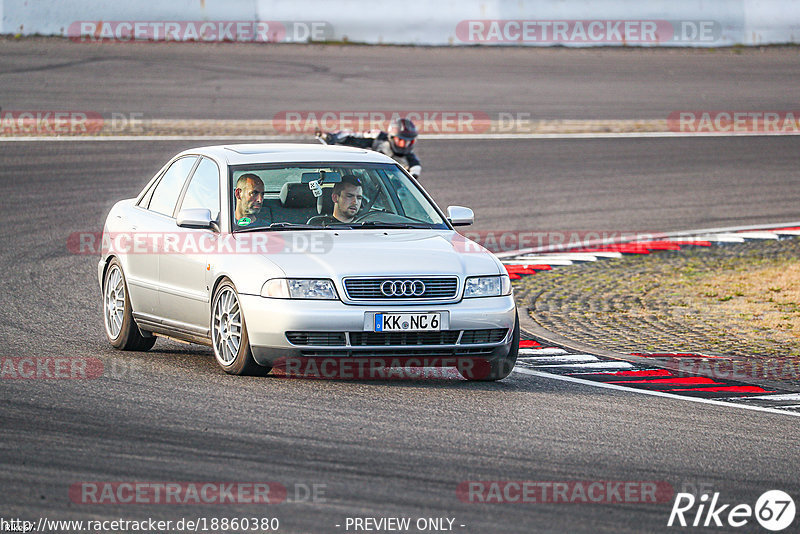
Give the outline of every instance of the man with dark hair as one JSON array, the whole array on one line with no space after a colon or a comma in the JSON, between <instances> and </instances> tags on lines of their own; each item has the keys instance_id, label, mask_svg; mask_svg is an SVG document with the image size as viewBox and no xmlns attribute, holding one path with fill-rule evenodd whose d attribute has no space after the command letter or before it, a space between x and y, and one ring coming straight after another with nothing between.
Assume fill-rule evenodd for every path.
<instances>
[{"instance_id":1,"label":"man with dark hair","mask_svg":"<svg viewBox=\"0 0 800 534\"><path fill-rule=\"evenodd\" d=\"M262 206L264 197L264 184L260 177L252 173L248 173L240 176L237 181L234 193L236 200L236 204L234 217L234 221L237 226L248 226L256 222L258 213Z\"/></svg>"},{"instance_id":2,"label":"man with dark hair","mask_svg":"<svg viewBox=\"0 0 800 534\"><path fill-rule=\"evenodd\" d=\"M349 223L353 221L361 207L363 199L363 189L360 179L353 175L344 175L339 182L335 183L331 193L331 197L333 202L333 211L332 215L324 214L310 218L308 223L326 226L330 224Z\"/></svg>"},{"instance_id":3,"label":"man with dark hair","mask_svg":"<svg viewBox=\"0 0 800 534\"><path fill-rule=\"evenodd\" d=\"M332 197L334 204L333 213L333 217L340 222L347 223L352 222L356 215L360 209L363 198L363 189L360 180L356 177L352 175L344 175L341 181L334 185L332 193Z\"/></svg>"}]
</instances>

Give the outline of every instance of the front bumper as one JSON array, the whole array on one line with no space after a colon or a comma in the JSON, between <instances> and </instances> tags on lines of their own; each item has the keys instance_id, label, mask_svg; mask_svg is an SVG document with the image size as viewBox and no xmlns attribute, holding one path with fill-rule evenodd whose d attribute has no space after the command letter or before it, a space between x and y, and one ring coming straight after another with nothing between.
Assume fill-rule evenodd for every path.
<instances>
[{"instance_id":1,"label":"front bumper","mask_svg":"<svg viewBox=\"0 0 800 534\"><path fill-rule=\"evenodd\" d=\"M272 366L279 360L288 358L342 357L359 358L382 357L387 358L402 357L418 359L421 366L450 366L454 360L479 358L489 361L505 358L509 353L516 314L516 307L512 296L465 299L459 302L445 305L433 303L421 305L347 305L339 301L272 299L251 295L239 295L248 331L250 345L255 359L259 364ZM467 338L459 333L455 342L433 344L409 343L359 345L351 341L350 333L370 332L372 314L381 312L401 313L414 312L442 312L443 329L453 332L496 329L503 329L506 333L497 342L460 342ZM296 345L289 342L285 333L294 331L344 333L342 344L313 345L309 344Z\"/></svg>"}]
</instances>

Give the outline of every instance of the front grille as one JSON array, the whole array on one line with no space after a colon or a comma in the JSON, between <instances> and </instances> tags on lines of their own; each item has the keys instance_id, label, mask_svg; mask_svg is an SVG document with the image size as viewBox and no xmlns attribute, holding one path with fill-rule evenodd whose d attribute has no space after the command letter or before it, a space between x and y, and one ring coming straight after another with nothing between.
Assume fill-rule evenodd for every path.
<instances>
[{"instance_id":1,"label":"front grille","mask_svg":"<svg viewBox=\"0 0 800 534\"><path fill-rule=\"evenodd\" d=\"M286 336L289 342L295 345L330 346L344 346L346 343L344 332L317 332L311 331L307 332L299 331L286 332Z\"/></svg>"},{"instance_id":2,"label":"front grille","mask_svg":"<svg viewBox=\"0 0 800 534\"><path fill-rule=\"evenodd\" d=\"M497 343L503 340L507 332L507 329L481 329L479 330L465 330L461 339L461 344L493 343Z\"/></svg>"},{"instance_id":3,"label":"front grille","mask_svg":"<svg viewBox=\"0 0 800 534\"><path fill-rule=\"evenodd\" d=\"M458 279L454 277L439 278L419 277L394 277L392 278L352 278L344 280L345 289L349 298L355 300L415 300L438 299L451 299L457 297ZM425 292L418 296L387 296L382 293L381 286L384 282L405 281L421 281L425 286Z\"/></svg>"},{"instance_id":4,"label":"front grille","mask_svg":"<svg viewBox=\"0 0 800 534\"><path fill-rule=\"evenodd\" d=\"M436 332L349 332L351 346L396 346L419 345L450 345L455 344L458 338L459 331L440 331Z\"/></svg>"}]
</instances>

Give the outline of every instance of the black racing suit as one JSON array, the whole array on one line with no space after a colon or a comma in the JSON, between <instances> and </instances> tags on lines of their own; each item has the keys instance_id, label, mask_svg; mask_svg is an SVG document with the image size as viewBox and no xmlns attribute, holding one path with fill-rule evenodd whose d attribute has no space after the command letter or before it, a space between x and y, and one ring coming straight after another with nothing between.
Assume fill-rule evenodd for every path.
<instances>
[{"instance_id":1,"label":"black racing suit","mask_svg":"<svg viewBox=\"0 0 800 534\"><path fill-rule=\"evenodd\" d=\"M396 154L392 149L387 132L379 130L373 130L360 133L356 133L347 130L336 132L324 134L324 139L327 144L338 144L355 147L371 149L391 157L412 174L415 178L419 178L421 171L421 164L416 155L412 152L405 154Z\"/></svg>"}]
</instances>

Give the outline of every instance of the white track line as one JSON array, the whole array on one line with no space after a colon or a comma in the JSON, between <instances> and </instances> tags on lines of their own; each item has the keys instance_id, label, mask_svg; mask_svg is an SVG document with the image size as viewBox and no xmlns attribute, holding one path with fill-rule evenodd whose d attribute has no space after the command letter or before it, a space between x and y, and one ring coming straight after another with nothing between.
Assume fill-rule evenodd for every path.
<instances>
[{"instance_id":1,"label":"white track line","mask_svg":"<svg viewBox=\"0 0 800 534\"><path fill-rule=\"evenodd\" d=\"M620 258L624 255L619 252L613 252L609 251L586 253L570 253L567 249L566 251L553 253L555 256L556 254L560 257L564 256L565 257L574 254L579 254L588 256L592 256L596 258ZM526 262L531 263L528 259L535 258L539 258L550 255L552 253L546 253L542 255L525 255L514 258L514 260L526 260Z\"/></svg>"},{"instance_id":2,"label":"white track line","mask_svg":"<svg viewBox=\"0 0 800 534\"><path fill-rule=\"evenodd\" d=\"M776 224L765 224L718 228L711 228L661 233L655 236L662 240L683 240L690 238L700 240L724 242L744 242L744 238L735 232L742 232L753 231L760 232L792 227L800 227L800 222L795 221ZM565 253L569 252L570 248L595 247L600 247L612 244L623 244L632 240L616 239L611 242L599 240L578 244L574 247L569 247L562 244L556 247L542 245L542 246L526 248L516 250L494 253L499 259L510 259L525 255L539 255L552 252Z\"/></svg>"},{"instance_id":3,"label":"white track line","mask_svg":"<svg viewBox=\"0 0 800 534\"><path fill-rule=\"evenodd\" d=\"M519 359L526 361L526 363L540 364L555 363L563 363L570 362L574 363L595 362L599 361L599 358L591 355L579 354L564 354L566 355L554 356L520 356Z\"/></svg>"},{"instance_id":4,"label":"white track line","mask_svg":"<svg viewBox=\"0 0 800 534\"><path fill-rule=\"evenodd\" d=\"M423 134L418 137L422 139L434 139L457 140L461 139L484 140L507 139L599 139L632 138L690 138L713 137L742 137L765 136L789 136L800 135L800 131L796 132L777 132L773 133L755 132L674 132L660 131L662 132L606 132L564 133L513 133L503 134L499 133L493 134Z\"/></svg>"},{"instance_id":5,"label":"white track line","mask_svg":"<svg viewBox=\"0 0 800 534\"><path fill-rule=\"evenodd\" d=\"M594 133L554 133L550 134L536 133L483 134L425 134L418 136L421 139L462 140L547 139L614 139L637 138L676 138L739 137L776 137L800 135L800 132L777 132L771 133L755 132L603 132ZM194 135L190 136L172 135L126 135L110 136L30 136L0 137L0 142L42 142L65 141L150 141L173 140L270 140L314 140L311 136L255 135Z\"/></svg>"},{"instance_id":6,"label":"white track line","mask_svg":"<svg viewBox=\"0 0 800 534\"><path fill-rule=\"evenodd\" d=\"M578 363L550 364L545 364L537 366L543 368L570 368L579 370L588 369L630 369L634 367L633 365L627 362L605 361L600 362Z\"/></svg>"},{"instance_id":7,"label":"white track line","mask_svg":"<svg viewBox=\"0 0 800 534\"><path fill-rule=\"evenodd\" d=\"M523 265L527 264L534 265L565 266L573 265L573 261L565 259L556 259L542 260L528 261L530 260L520 261L515 259L513 260L502 260L502 263L506 264L515 265Z\"/></svg>"},{"instance_id":8,"label":"white track line","mask_svg":"<svg viewBox=\"0 0 800 534\"><path fill-rule=\"evenodd\" d=\"M538 355L544 356L547 355L563 355L567 354L567 351L560 348L548 347L546 348L520 348L518 352L519 355Z\"/></svg>"},{"instance_id":9,"label":"white track line","mask_svg":"<svg viewBox=\"0 0 800 534\"><path fill-rule=\"evenodd\" d=\"M520 263L539 264L545 264L553 260L563 260L583 262L590 262L597 261L598 257L592 253L565 253L563 254L550 254L538 256L532 256L516 258L512 261L519 261Z\"/></svg>"},{"instance_id":10,"label":"white track line","mask_svg":"<svg viewBox=\"0 0 800 534\"><path fill-rule=\"evenodd\" d=\"M742 243L746 240L744 238L732 233L730 234L722 234L704 235L696 236L695 239L703 241L709 241L721 243Z\"/></svg>"},{"instance_id":11,"label":"white track line","mask_svg":"<svg viewBox=\"0 0 800 534\"><path fill-rule=\"evenodd\" d=\"M757 396L741 397L741 399L756 399L771 400L782 401L787 400L791 401L795 400L800 401L800 393L792 393L788 394L781 394L769 395Z\"/></svg>"},{"instance_id":12,"label":"white track line","mask_svg":"<svg viewBox=\"0 0 800 534\"><path fill-rule=\"evenodd\" d=\"M657 391L636 389L624 386L599 382L593 382L588 380L566 376L552 374L545 372L522 368L515 368L513 372L550 379L580 384L588 386L667 398L720 406L725 407L731 407L748 410L800 417L800 413L775 409L721 401L718 400L684 396Z\"/></svg>"},{"instance_id":13,"label":"white track line","mask_svg":"<svg viewBox=\"0 0 800 534\"><path fill-rule=\"evenodd\" d=\"M738 235L747 239L771 239L775 240L780 239L778 235L772 232L764 231L751 231L747 232L740 232Z\"/></svg>"}]
</instances>

